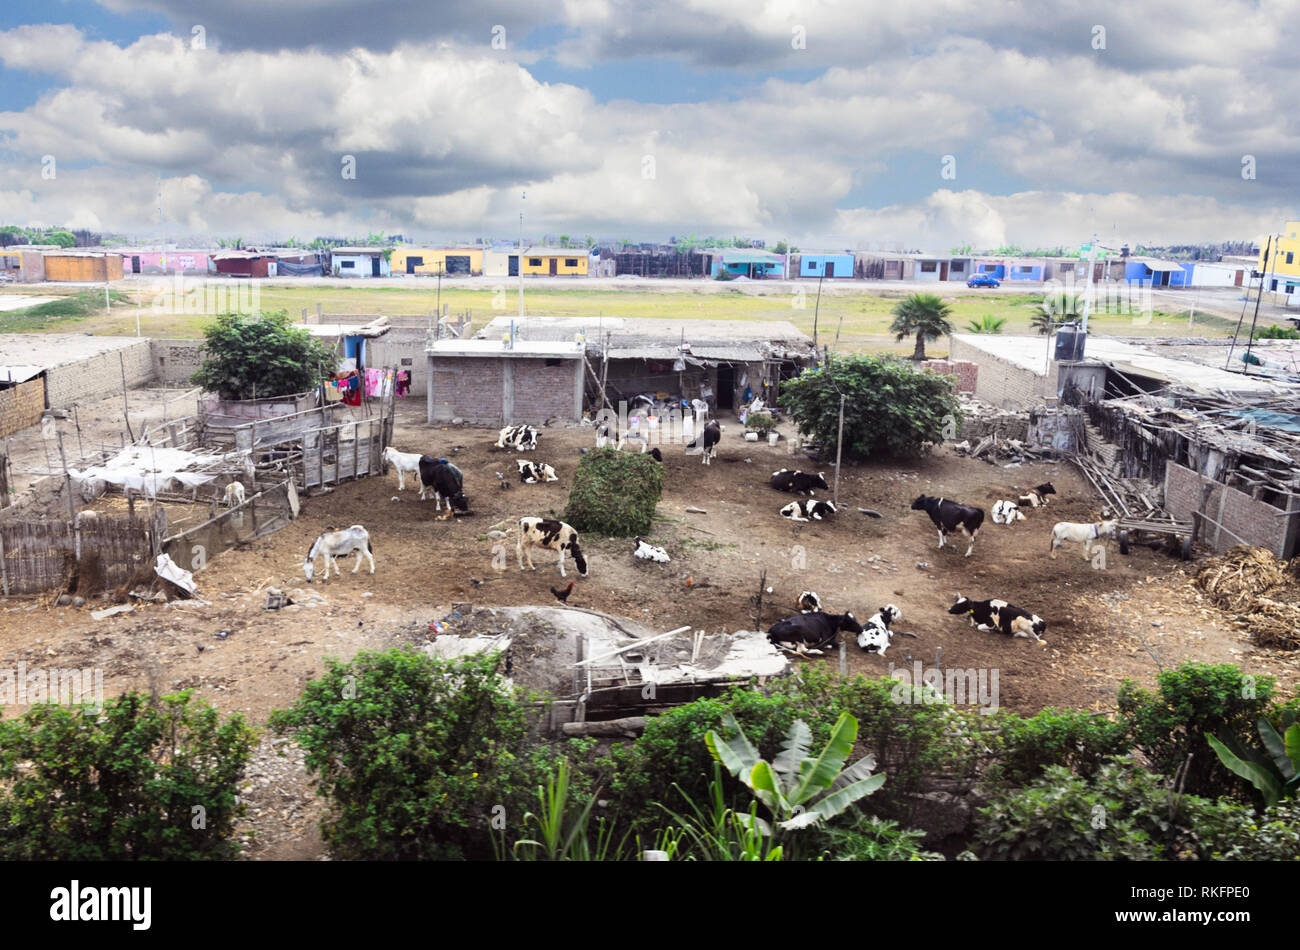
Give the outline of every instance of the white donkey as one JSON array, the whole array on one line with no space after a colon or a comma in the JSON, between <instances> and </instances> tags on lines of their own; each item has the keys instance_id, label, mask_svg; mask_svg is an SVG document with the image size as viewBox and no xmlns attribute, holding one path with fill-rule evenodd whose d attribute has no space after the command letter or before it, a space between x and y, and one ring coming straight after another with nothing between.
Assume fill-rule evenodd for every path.
<instances>
[{"instance_id":1,"label":"white donkey","mask_svg":"<svg viewBox=\"0 0 1300 950\"><path fill-rule=\"evenodd\" d=\"M363 555L369 560L370 574L374 573L375 567L372 547L369 534L362 525L355 525L343 530L328 530L316 539L303 563L303 569L308 583L312 582L314 575L314 562L317 555L324 558L326 571L323 580L327 581L332 563L336 577L341 574L336 558L352 553L356 553L356 563L351 573L356 573L361 564Z\"/></svg>"}]
</instances>

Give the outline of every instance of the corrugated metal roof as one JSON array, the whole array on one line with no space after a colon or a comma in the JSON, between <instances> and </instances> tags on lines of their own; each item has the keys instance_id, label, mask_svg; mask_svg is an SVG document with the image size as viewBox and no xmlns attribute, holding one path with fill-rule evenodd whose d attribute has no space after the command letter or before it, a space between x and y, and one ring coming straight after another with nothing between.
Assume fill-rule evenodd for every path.
<instances>
[{"instance_id":1,"label":"corrugated metal roof","mask_svg":"<svg viewBox=\"0 0 1300 950\"><path fill-rule=\"evenodd\" d=\"M24 382L40 374L46 368L38 365L24 364L0 366L0 382L6 382L19 383Z\"/></svg>"},{"instance_id":2,"label":"corrugated metal roof","mask_svg":"<svg viewBox=\"0 0 1300 950\"><path fill-rule=\"evenodd\" d=\"M1180 271L1184 270L1183 264L1171 261L1151 260L1142 260L1140 262L1153 272L1165 272ZM1185 262L1190 265L1196 262Z\"/></svg>"}]
</instances>

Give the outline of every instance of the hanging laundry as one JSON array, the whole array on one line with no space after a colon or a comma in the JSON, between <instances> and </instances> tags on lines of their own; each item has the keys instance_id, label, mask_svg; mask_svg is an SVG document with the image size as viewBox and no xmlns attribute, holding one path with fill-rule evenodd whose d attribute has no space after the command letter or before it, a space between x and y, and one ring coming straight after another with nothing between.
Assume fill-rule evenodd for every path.
<instances>
[{"instance_id":1,"label":"hanging laundry","mask_svg":"<svg viewBox=\"0 0 1300 950\"><path fill-rule=\"evenodd\" d=\"M339 387L338 381L333 380L326 380L324 386L326 403L342 401L343 394Z\"/></svg>"},{"instance_id":2,"label":"hanging laundry","mask_svg":"<svg viewBox=\"0 0 1300 950\"><path fill-rule=\"evenodd\" d=\"M404 370L397 372L396 396L401 397L406 397L409 393L411 381L411 372Z\"/></svg>"},{"instance_id":3,"label":"hanging laundry","mask_svg":"<svg viewBox=\"0 0 1300 950\"><path fill-rule=\"evenodd\" d=\"M382 383L382 374L381 370L372 368L365 369L365 396L379 396Z\"/></svg>"},{"instance_id":4,"label":"hanging laundry","mask_svg":"<svg viewBox=\"0 0 1300 950\"><path fill-rule=\"evenodd\" d=\"M359 385L350 385L343 397L343 404L360 407L362 398L362 392ZM350 383L356 383L357 379L352 379Z\"/></svg>"}]
</instances>

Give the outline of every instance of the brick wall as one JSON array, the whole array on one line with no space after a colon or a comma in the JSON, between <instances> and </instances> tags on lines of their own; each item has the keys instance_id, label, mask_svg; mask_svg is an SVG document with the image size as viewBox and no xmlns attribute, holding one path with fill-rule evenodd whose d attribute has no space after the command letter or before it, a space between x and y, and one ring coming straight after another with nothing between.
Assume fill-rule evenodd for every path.
<instances>
[{"instance_id":1,"label":"brick wall","mask_svg":"<svg viewBox=\"0 0 1300 950\"><path fill-rule=\"evenodd\" d=\"M408 328L400 327L392 329L383 336L366 341L366 364L376 369L391 366L396 370L406 370L412 373L411 395L423 397L427 391L427 361L424 349L428 330L421 326Z\"/></svg>"},{"instance_id":2,"label":"brick wall","mask_svg":"<svg viewBox=\"0 0 1300 950\"><path fill-rule=\"evenodd\" d=\"M1045 396L1057 396L1059 364L1053 360L1046 377L980 349L964 341L952 338L949 357L953 362L969 361L979 365L975 391L977 398L1001 408L1029 408L1043 403Z\"/></svg>"},{"instance_id":3,"label":"brick wall","mask_svg":"<svg viewBox=\"0 0 1300 950\"><path fill-rule=\"evenodd\" d=\"M477 423L496 424L502 420L502 366L504 358L469 358L439 357L434 360L433 386L434 390L434 419L443 421L458 417Z\"/></svg>"},{"instance_id":4,"label":"brick wall","mask_svg":"<svg viewBox=\"0 0 1300 950\"><path fill-rule=\"evenodd\" d=\"M178 388L191 387L190 378L199 369L204 356L204 345L201 340L189 339L154 339L150 341L153 375L160 385Z\"/></svg>"},{"instance_id":5,"label":"brick wall","mask_svg":"<svg viewBox=\"0 0 1300 950\"><path fill-rule=\"evenodd\" d=\"M958 377L957 392L975 393L977 389L978 371L978 364L968 361L933 359L927 360L920 364L924 371L941 375L950 375Z\"/></svg>"},{"instance_id":6,"label":"brick wall","mask_svg":"<svg viewBox=\"0 0 1300 950\"><path fill-rule=\"evenodd\" d=\"M1220 553L1242 542L1266 548L1279 556L1289 556L1296 552L1283 549L1288 545L1288 532L1295 517L1279 517L1279 509L1244 492L1207 478L1171 460L1166 463L1165 484L1165 507L1177 520L1194 521L1194 513L1201 510L1228 530L1220 530L1211 522L1201 521L1197 535L1197 541ZM1202 509L1203 488L1209 486L1210 491Z\"/></svg>"},{"instance_id":7,"label":"brick wall","mask_svg":"<svg viewBox=\"0 0 1300 950\"><path fill-rule=\"evenodd\" d=\"M43 377L36 378L13 386L0 389L0 436L5 436L34 424L40 420L45 407L45 381Z\"/></svg>"},{"instance_id":8,"label":"brick wall","mask_svg":"<svg viewBox=\"0 0 1300 950\"><path fill-rule=\"evenodd\" d=\"M122 393L122 364L119 359L119 353L125 362L126 381L128 388L142 385L151 380L154 370L150 341L142 339L137 343L72 363L47 370L46 377L47 400L51 408L61 408Z\"/></svg>"},{"instance_id":9,"label":"brick wall","mask_svg":"<svg viewBox=\"0 0 1300 950\"><path fill-rule=\"evenodd\" d=\"M575 421L575 367L579 365L575 360L555 360L556 365L547 367L545 359L514 359L514 413L511 422L541 423L555 415L566 421Z\"/></svg>"}]
</instances>

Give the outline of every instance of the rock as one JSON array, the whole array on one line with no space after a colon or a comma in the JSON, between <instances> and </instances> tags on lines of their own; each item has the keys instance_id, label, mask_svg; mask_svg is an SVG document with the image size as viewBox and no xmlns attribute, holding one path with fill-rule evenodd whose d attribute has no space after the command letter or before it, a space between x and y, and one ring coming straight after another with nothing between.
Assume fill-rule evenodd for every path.
<instances>
[{"instance_id":1,"label":"rock","mask_svg":"<svg viewBox=\"0 0 1300 950\"><path fill-rule=\"evenodd\" d=\"M454 425L463 425L465 421L462 417L455 417L450 421Z\"/></svg>"},{"instance_id":2,"label":"rock","mask_svg":"<svg viewBox=\"0 0 1300 950\"><path fill-rule=\"evenodd\" d=\"M131 605L123 604L91 612L92 618L98 620L106 619L114 616L130 612L136 609Z\"/></svg>"},{"instance_id":3,"label":"rock","mask_svg":"<svg viewBox=\"0 0 1300 950\"><path fill-rule=\"evenodd\" d=\"M68 606L72 604L72 599L71 595L64 593L57 598L56 604L59 606Z\"/></svg>"},{"instance_id":4,"label":"rock","mask_svg":"<svg viewBox=\"0 0 1300 950\"><path fill-rule=\"evenodd\" d=\"M75 607L83 607L86 601L84 597L78 595L72 598L72 605Z\"/></svg>"},{"instance_id":5,"label":"rock","mask_svg":"<svg viewBox=\"0 0 1300 950\"><path fill-rule=\"evenodd\" d=\"M687 513L707 514L707 510L700 508L692 506L684 509Z\"/></svg>"}]
</instances>

